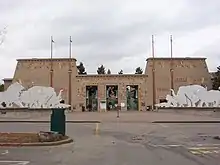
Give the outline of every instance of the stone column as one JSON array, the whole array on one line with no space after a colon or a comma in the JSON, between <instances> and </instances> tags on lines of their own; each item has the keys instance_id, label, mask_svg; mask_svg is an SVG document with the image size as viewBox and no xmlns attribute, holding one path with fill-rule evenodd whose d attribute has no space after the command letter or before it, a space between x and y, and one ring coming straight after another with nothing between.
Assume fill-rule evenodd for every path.
<instances>
[{"instance_id":1,"label":"stone column","mask_svg":"<svg viewBox=\"0 0 220 165\"><path fill-rule=\"evenodd\" d=\"M86 107L86 85L84 84L77 84L77 87L75 95L73 95L77 98L74 100L73 101L74 97L72 97L73 106L74 104L76 107L76 111L81 111L83 105L84 106Z\"/></svg>"},{"instance_id":2,"label":"stone column","mask_svg":"<svg viewBox=\"0 0 220 165\"><path fill-rule=\"evenodd\" d=\"M106 98L105 85L103 83L99 83L101 84L98 84L98 111L102 112L101 111L100 106L100 101L102 100L106 100Z\"/></svg>"},{"instance_id":3,"label":"stone column","mask_svg":"<svg viewBox=\"0 0 220 165\"><path fill-rule=\"evenodd\" d=\"M120 83L119 86L119 99L120 97L119 101L119 105L121 105L121 103L124 103L125 104L124 108L123 106L121 110L124 111L128 110L127 109L127 105L126 90L126 84L122 83Z\"/></svg>"}]
</instances>

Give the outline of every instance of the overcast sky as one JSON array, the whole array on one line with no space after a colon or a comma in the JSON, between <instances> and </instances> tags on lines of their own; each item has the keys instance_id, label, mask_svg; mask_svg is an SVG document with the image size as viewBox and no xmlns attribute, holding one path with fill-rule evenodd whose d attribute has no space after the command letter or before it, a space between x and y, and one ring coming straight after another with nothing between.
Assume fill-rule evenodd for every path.
<instances>
[{"instance_id":1,"label":"overcast sky","mask_svg":"<svg viewBox=\"0 0 220 165\"><path fill-rule=\"evenodd\" d=\"M82 61L85 65L88 73L96 73L97 67L102 64L108 69L109 67L114 74L123 69L125 73L134 73L135 68L139 66L145 69L146 58L151 56L151 35L155 34L155 57L169 57L169 35L173 34L173 51L175 57L207 57L207 61L210 71L214 71L219 64L220 58L220 0L152 0L67 0L0 0L0 30L7 26L7 33L4 41L0 48L0 78L9 77L13 77L16 61L19 58L50 57L50 36L53 35L55 43L54 48L54 57L68 57L68 49L69 36L72 35L73 44L72 48L73 52L72 56L76 58L78 62Z\"/></svg>"}]
</instances>

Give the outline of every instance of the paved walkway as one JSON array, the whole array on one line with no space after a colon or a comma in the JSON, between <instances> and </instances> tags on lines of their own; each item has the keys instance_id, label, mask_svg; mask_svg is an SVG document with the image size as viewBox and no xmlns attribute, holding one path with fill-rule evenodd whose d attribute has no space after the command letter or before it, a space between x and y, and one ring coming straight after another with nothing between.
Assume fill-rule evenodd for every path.
<instances>
[{"instance_id":1,"label":"paved walkway","mask_svg":"<svg viewBox=\"0 0 220 165\"><path fill-rule=\"evenodd\" d=\"M144 122L165 121L220 121L220 112L201 112L191 113L193 112L188 113L162 112L150 112L146 111L148 112L121 112L119 118L117 118L117 112L67 112L66 115L67 121L74 121L78 120L91 121L111 122L115 122L119 120L122 122ZM14 113L10 112L5 115L4 114L0 114L0 121L11 120L11 121L15 120L36 121L42 120L40 121L49 121L50 119L50 112L42 112L18 113Z\"/></svg>"},{"instance_id":2,"label":"paved walkway","mask_svg":"<svg viewBox=\"0 0 220 165\"><path fill-rule=\"evenodd\" d=\"M218 118L214 118L213 116L207 115L202 115L184 114L172 113L154 112L121 112L119 116L119 120L125 122L143 122L164 121L191 121L212 120L216 120L220 119L220 117ZM117 113L115 112L108 112L104 113L71 113L67 114L67 120L97 120L105 122L112 122L117 121Z\"/></svg>"}]
</instances>

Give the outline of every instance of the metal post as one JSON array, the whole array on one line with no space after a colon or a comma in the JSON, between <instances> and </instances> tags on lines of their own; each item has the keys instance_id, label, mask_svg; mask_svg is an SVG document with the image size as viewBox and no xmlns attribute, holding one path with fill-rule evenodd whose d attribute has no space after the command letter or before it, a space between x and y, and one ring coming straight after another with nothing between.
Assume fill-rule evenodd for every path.
<instances>
[{"instance_id":1,"label":"metal post","mask_svg":"<svg viewBox=\"0 0 220 165\"><path fill-rule=\"evenodd\" d=\"M71 105L72 95L72 91L71 84L72 84L71 80L72 74L71 63L71 59L72 47L72 43L71 36L70 36L69 51L69 69L68 74L69 72L69 90L68 94L69 100L69 105Z\"/></svg>"},{"instance_id":2,"label":"metal post","mask_svg":"<svg viewBox=\"0 0 220 165\"><path fill-rule=\"evenodd\" d=\"M53 87L53 46L54 40L53 42L53 38L51 35L51 50L50 63L50 86Z\"/></svg>"},{"instance_id":3,"label":"metal post","mask_svg":"<svg viewBox=\"0 0 220 165\"><path fill-rule=\"evenodd\" d=\"M117 118L121 117L120 116L119 112L119 108L117 108Z\"/></svg>"},{"instance_id":4,"label":"metal post","mask_svg":"<svg viewBox=\"0 0 220 165\"><path fill-rule=\"evenodd\" d=\"M170 83L171 89L174 89L174 82L173 81L174 77L173 62L173 48L172 44L173 40L172 39L172 34L170 37L170 53L171 57L170 66L170 74L171 82ZM172 97L172 93L171 91L171 95Z\"/></svg>"},{"instance_id":5,"label":"metal post","mask_svg":"<svg viewBox=\"0 0 220 165\"><path fill-rule=\"evenodd\" d=\"M156 101L156 96L155 81L155 62L154 47L154 35L152 35L152 53L153 61L152 59L153 64L152 67L152 81L153 95L153 103L152 108L154 111L155 107Z\"/></svg>"}]
</instances>

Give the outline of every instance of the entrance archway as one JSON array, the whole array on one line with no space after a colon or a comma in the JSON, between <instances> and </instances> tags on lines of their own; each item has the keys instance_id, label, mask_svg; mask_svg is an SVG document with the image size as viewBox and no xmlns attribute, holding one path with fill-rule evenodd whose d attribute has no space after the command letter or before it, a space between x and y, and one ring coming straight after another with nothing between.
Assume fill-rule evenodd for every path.
<instances>
[{"instance_id":1,"label":"entrance archway","mask_svg":"<svg viewBox=\"0 0 220 165\"><path fill-rule=\"evenodd\" d=\"M96 86L86 86L86 109L89 111L97 111L98 109L98 98L97 100L98 87Z\"/></svg>"},{"instance_id":2,"label":"entrance archway","mask_svg":"<svg viewBox=\"0 0 220 165\"><path fill-rule=\"evenodd\" d=\"M112 110L116 110L117 109L118 101L118 86L116 85L110 85L106 86L106 109L110 111Z\"/></svg>"},{"instance_id":3,"label":"entrance archway","mask_svg":"<svg viewBox=\"0 0 220 165\"><path fill-rule=\"evenodd\" d=\"M138 85L127 85L126 89L127 105L127 110L138 110L138 98L139 100L138 95Z\"/></svg>"}]
</instances>

